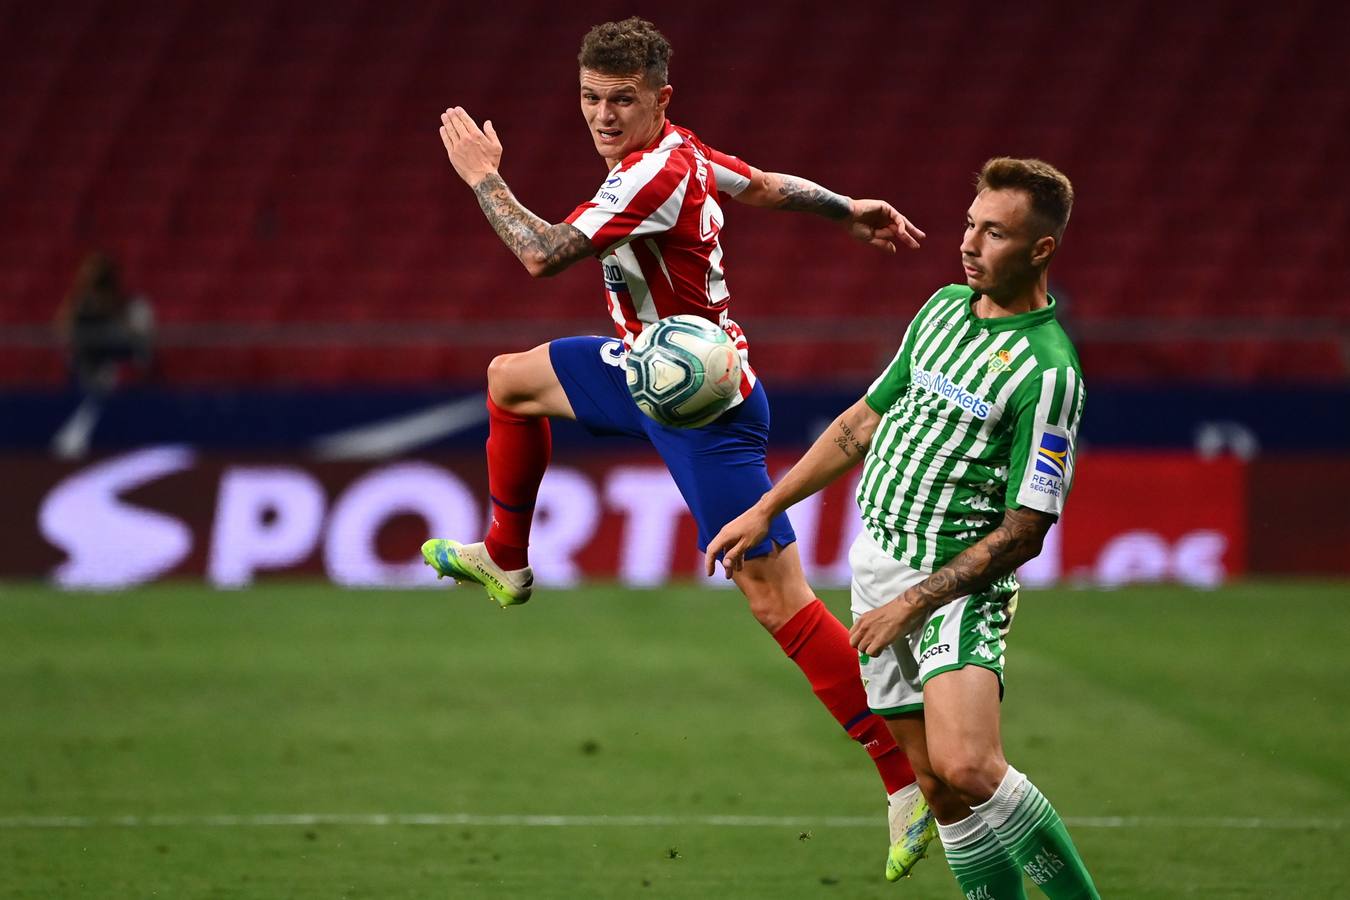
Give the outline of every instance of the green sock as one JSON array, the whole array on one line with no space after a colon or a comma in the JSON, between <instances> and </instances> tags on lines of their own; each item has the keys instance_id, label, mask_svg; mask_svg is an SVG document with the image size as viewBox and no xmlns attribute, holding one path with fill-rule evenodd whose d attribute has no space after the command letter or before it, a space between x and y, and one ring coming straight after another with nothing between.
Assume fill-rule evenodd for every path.
<instances>
[{"instance_id":1,"label":"green sock","mask_svg":"<svg viewBox=\"0 0 1350 900\"><path fill-rule=\"evenodd\" d=\"M1014 861L1040 889L1051 900L1078 900L1082 898L1101 898L1061 818L1048 801L1022 773L1009 766L1002 783L990 800L973 808L1007 849Z\"/></svg>"},{"instance_id":2,"label":"green sock","mask_svg":"<svg viewBox=\"0 0 1350 900\"><path fill-rule=\"evenodd\" d=\"M937 825L948 863L967 900L1024 900L1026 896L1022 883L1021 870L994 834L979 816L974 814L952 825Z\"/></svg>"}]
</instances>

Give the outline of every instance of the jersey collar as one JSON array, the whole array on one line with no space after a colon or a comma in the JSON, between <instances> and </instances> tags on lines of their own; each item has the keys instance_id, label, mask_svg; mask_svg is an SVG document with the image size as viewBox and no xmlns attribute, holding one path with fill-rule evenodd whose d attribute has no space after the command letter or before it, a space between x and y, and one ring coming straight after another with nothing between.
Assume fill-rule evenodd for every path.
<instances>
[{"instance_id":1,"label":"jersey collar","mask_svg":"<svg viewBox=\"0 0 1350 900\"><path fill-rule=\"evenodd\" d=\"M993 318L981 318L974 315L973 304L980 294L973 291L966 302L966 319L969 324L990 332L1000 332L1018 330L1034 327L1056 319L1057 300L1051 295L1047 294L1048 304L1043 308L1012 316Z\"/></svg>"}]
</instances>

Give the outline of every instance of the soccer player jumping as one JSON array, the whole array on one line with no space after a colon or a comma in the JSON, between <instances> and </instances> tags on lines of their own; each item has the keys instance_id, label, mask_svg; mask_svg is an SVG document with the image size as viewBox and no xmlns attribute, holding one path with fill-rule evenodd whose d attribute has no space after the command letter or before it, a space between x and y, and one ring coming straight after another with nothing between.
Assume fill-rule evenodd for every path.
<instances>
[{"instance_id":1,"label":"soccer player jumping","mask_svg":"<svg viewBox=\"0 0 1350 900\"><path fill-rule=\"evenodd\" d=\"M527 553L534 504L551 453L550 416L577 420L596 435L623 434L645 439L659 451L697 522L700 548L725 524L749 508L770 486L765 459L770 416L765 391L749 364L747 339L727 313L731 295L722 269L720 190L747 205L814 213L840 223L852 237L892 254L899 243L915 249L924 234L884 201L849 199L801 178L762 171L709 147L688 130L668 123L670 44L649 21L634 18L596 26L586 35L579 56L581 110L592 140L610 170L597 192L559 224L549 224L517 201L498 172L503 150L490 120L481 127L459 106L444 111L440 133L454 170L471 187L492 228L534 276L550 276L587 257L599 257L616 338L570 337L494 359L488 369L489 436L486 447L493 517L484 542L465 545L440 538L425 542L422 556L440 575L478 583L503 607L527 602L534 586ZM883 721L869 710L846 629L816 597L804 578L791 525L782 512L771 517L763 536L743 551L734 577L753 614L806 676L815 694L849 735L867 748L886 787L891 834L885 877L897 881L922 855L935 830L910 766ZM674 314L696 314L724 328L742 356L743 379L733 407L712 424L694 429L666 428L640 414L625 385L624 355L642 328Z\"/></svg>"},{"instance_id":2,"label":"soccer player jumping","mask_svg":"<svg viewBox=\"0 0 1350 900\"><path fill-rule=\"evenodd\" d=\"M1050 898L1097 898L1098 892L1058 813L1030 781L1005 761L999 733L1005 642L1017 604L1016 568L1036 556L1063 508L1074 474L1075 444L1086 395L1076 352L1056 319L1056 305L1047 288L1047 268L1063 237L1074 197L1069 179L1044 161L997 158L983 166L960 250L967 283L939 289L911 321L895 359L858 402L844 412L770 492L709 542L705 563L711 575L717 554L732 577L776 515L864 462L857 497L865 527L851 549L853 626L850 639L860 654L870 709L884 718L913 763L936 818L948 861L967 898L1023 898L1022 871Z\"/></svg>"}]
</instances>

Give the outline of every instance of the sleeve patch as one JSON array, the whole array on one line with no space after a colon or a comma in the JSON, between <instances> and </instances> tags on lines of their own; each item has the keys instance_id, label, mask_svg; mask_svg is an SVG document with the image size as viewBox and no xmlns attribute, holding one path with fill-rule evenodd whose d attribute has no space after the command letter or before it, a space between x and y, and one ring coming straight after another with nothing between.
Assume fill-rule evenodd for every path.
<instances>
[{"instance_id":1,"label":"sleeve patch","mask_svg":"<svg viewBox=\"0 0 1350 900\"><path fill-rule=\"evenodd\" d=\"M1066 479L1071 466L1072 436L1067 428L1046 424L1038 424L1033 437L1033 461L1024 473L1017 497L1018 504L1058 516L1062 512L1066 491Z\"/></svg>"}]
</instances>

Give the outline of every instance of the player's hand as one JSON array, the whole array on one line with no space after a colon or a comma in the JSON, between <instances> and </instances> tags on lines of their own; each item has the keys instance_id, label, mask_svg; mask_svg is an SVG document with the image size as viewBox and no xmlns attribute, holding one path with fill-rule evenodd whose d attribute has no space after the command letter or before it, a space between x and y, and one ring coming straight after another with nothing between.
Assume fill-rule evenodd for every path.
<instances>
[{"instance_id":1,"label":"player's hand","mask_svg":"<svg viewBox=\"0 0 1350 900\"><path fill-rule=\"evenodd\" d=\"M845 223L852 237L889 253L896 253L897 245L902 244L912 249L920 249L920 242L926 235L890 205L884 201L872 199L852 200L852 211Z\"/></svg>"},{"instance_id":2,"label":"player's hand","mask_svg":"<svg viewBox=\"0 0 1350 900\"><path fill-rule=\"evenodd\" d=\"M450 160L456 172L470 187L474 187L484 178L498 171L502 155L502 146L490 120L485 121L482 130L462 107L452 107L441 115L440 135Z\"/></svg>"},{"instance_id":3,"label":"player's hand","mask_svg":"<svg viewBox=\"0 0 1350 900\"><path fill-rule=\"evenodd\" d=\"M906 594L889 603L866 613L855 621L850 629L850 644L861 652L869 656L877 656L900 637L918 628L926 618L926 610L906 599Z\"/></svg>"},{"instance_id":4,"label":"player's hand","mask_svg":"<svg viewBox=\"0 0 1350 900\"><path fill-rule=\"evenodd\" d=\"M713 575L718 554L723 553L722 561L726 579L730 579L734 571L741 570L746 552L761 542L768 534L771 517L757 508L753 507L723 527L708 545L705 555L705 573L709 576Z\"/></svg>"}]
</instances>

